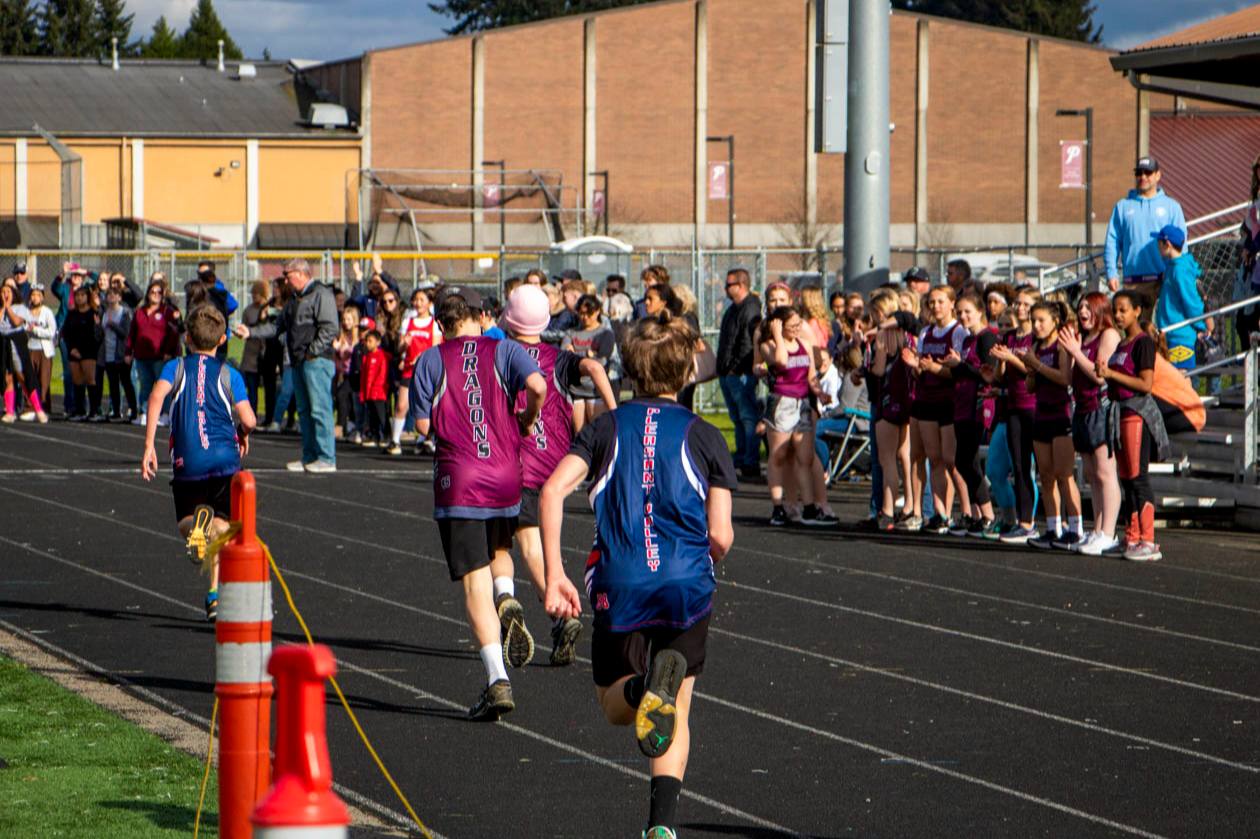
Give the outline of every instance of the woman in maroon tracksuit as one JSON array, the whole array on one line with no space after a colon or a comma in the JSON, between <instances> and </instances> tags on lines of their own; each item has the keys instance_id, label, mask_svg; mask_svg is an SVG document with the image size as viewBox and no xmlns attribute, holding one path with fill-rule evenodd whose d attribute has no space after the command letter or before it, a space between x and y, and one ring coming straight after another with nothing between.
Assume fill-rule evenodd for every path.
<instances>
[{"instance_id":1,"label":"woman in maroon tracksuit","mask_svg":"<svg viewBox=\"0 0 1260 839\"><path fill-rule=\"evenodd\" d=\"M1018 527L999 537L1003 543L1026 544L1028 539L1037 535L1035 527L1035 494L1032 471L1033 463L1033 435L1036 401L1027 384L1027 370L1022 359L1022 354L1030 349L1034 341L1031 320L1031 308L1041 297L1040 292L1032 286L1025 285L1018 288L1013 306L1017 324L1016 329L992 350L992 357L1000 362L1007 392L1006 407L1006 435L1015 481Z\"/></svg>"},{"instance_id":2,"label":"woman in maroon tracksuit","mask_svg":"<svg viewBox=\"0 0 1260 839\"><path fill-rule=\"evenodd\" d=\"M993 510L986 486L984 472L980 464L979 452L985 429L979 401L980 386L983 382L983 367L991 363L990 352L998 342L997 332L988 326L984 304L978 294L969 291L958 298L955 308L960 322L967 332L961 353L952 352L943 362L952 371L955 384L953 429L956 442L955 464L963 479L966 492L961 494L963 516L950 531L952 535L965 535L983 539L985 529L993 527Z\"/></svg>"}]
</instances>

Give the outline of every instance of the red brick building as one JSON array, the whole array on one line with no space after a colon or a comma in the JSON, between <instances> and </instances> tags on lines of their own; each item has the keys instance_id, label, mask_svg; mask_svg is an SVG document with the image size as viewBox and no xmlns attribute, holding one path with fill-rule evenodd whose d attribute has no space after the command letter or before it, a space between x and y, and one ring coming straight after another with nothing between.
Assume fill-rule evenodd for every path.
<instances>
[{"instance_id":1,"label":"red brick building","mask_svg":"<svg viewBox=\"0 0 1260 839\"><path fill-rule=\"evenodd\" d=\"M610 231L638 245L726 244L728 203L707 199L708 161L726 159L725 144L704 142L707 136L735 136L736 246L810 244L810 240L841 241L844 155L813 152L815 0L667 0L657 3L376 51L311 68L307 76L361 118L365 165L374 169L477 170L471 175L448 174L448 182L497 183L498 169L481 162L503 160L508 170L555 170L563 180L566 202L590 207L608 172ZM896 11L891 17L891 180L892 244L918 247L1084 241L1084 193L1060 188L1060 140L1084 138L1083 120L1054 117L1057 108L1095 108L1095 242L1103 237L1109 204L1132 186L1131 169L1136 152L1137 94L1107 63L1113 53L1100 47ZM498 246L498 215L486 210L475 225L471 208L462 214L416 216L426 244ZM512 215L506 229L508 246L538 244L546 235L534 216Z\"/></svg>"}]
</instances>

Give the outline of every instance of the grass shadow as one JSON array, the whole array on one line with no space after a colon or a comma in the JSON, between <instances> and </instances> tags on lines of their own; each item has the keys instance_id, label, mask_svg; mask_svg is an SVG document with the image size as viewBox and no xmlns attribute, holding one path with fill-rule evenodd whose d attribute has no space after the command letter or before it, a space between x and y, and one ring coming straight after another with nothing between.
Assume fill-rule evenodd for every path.
<instances>
[{"instance_id":1,"label":"grass shadow","mask_svg":"<svg viewBox=\"0 0 1260 839\"><path fill-rule=\"evenodd\" d=\"M151 801L132 800L101 801L100 806L117 810L131 811L143 815L156 826L165 830L177 831L191 835L196 817L196 806L183 806L175 804ZM201 829L217 831L218 825L217 813L204 808L201 815Z\"/></svg>"}]
</instances>

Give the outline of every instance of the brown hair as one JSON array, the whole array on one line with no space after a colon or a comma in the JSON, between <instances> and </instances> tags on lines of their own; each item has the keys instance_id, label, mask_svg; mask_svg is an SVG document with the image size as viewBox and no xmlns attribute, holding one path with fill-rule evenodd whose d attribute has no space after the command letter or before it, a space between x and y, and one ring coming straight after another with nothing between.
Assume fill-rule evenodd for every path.
<instances>
[{"instance_id":1,"label":"brown hair","mask_svg":"<svg viewBox=\"0 0 1260 839\"><path fill-rule=\"evenodd\" d=\"M510 298L512 292L518 287L524 284L524 280L519 277L513 277L506 280L503 287L503 299L506 300Z\"/></svg>"},{"instance_id":2,"label":"brown hair","mask_svg":"<svg viewBox=\"0 0 1260 839\"><path fill-rule=\"evenodd\" d=\"M1085 295L1081 303L1088 306L1093 315L1096 328L1099 332L1116 328L1111 303L1105 294L1095 291Z\"/></svg>"},{"instance_id":3,"label":"brown hair","mask_svg":"<svg viewBox=\"0 0 1260 839\"><path fill-rule=\"evenodd\" d=\"M437 319L444 333L450 334L454 332L460 323L477 317L469 306L465 298L457 294L451 294L444 299L437 313ZM378 319L378 328L381 323Z\"/></svg>"},{"instance_id":4,"label":"brown hair","mask_svg":"<svg viewBox=\"0 0 1260 839\"><path fill-rule=\"evenodd\" d=\"M677 393L685 386L692 369L698 335L685 320L672 318L666 309L658 318L644 318L635 323L624 339L623 358L625 366L635 384L636 391L642 396L654 396Z\"/></svg>"},{"instance_id":5,"label":"brown hair","mask_svg":"<svg viewBox=\"0 0 1260 839\"><path fill-rule=\"evenodd\" d=\"M267 302L271 296L272 287L270 282L266 280L257 280L251 287L251 297L256 301L263 303Z\"/></svg>"},{"instance_id":6,"label":"brown hair","mask_svg":"<svg viewBox=\"0 0 1260 839\"><path fill-rule=\"evenodd\" d=\"M222 314L215 306L203 305L194 309L186 318L186 334L187 340L192 349L199 352L208 352L217 348L221 339L226 331L226 323Z\"/></svg>"},{"instance_id":7,"label":"brown hair","mask_svg":"<svg viewBox=\"0 0 1260 839\"><path fill-rule=\"evenodd\" d=\"M650 278L664 285L668 286L671 281L669 270L663 265L656 264L647 266L641 273L641 280L645 281Z\"/></svg>"},{"instance_id":8,"label":"brown hair","mask_svg":"<svg viewBox=\"0 0 1260 839\"><path fill-rule=\"evenodd\" d=\"M585 281L578 279L572 279L564 282L562 286L562 292L566 293L571 292L575 292L581 295L587 295L587 286Z\"/></svg>"},{"instance_id":9,"label":"brown hair","mask_svg":"<svg viewBox=\"0 0 1260 839\"><path fill-rule=\"evenodd\" d=\"M987 309L984 301L976 291L966 291L958 296L954 303L956 305L965 301L972 305L987 323Z\"/></svg>"}]
</instances>

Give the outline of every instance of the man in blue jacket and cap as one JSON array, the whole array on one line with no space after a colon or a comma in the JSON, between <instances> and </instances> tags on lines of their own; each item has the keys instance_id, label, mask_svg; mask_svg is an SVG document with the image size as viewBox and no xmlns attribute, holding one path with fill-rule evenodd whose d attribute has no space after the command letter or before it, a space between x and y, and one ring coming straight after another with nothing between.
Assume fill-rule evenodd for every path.
<instances>
[{"instance_id":1,"label":"man in blue jacket and cap","mask_svg":"<svg viewBox=\"0 0 1260 839\"><path fill-rule=\"evenodd\" d=\"M1104 265L1111 292L1119 291L1121 283L1146 295L1152 303L1158 299L1165 266L1154 237L1168 225L1179 228L1184 235L1187 227L1180 204L1165 194L1158 186L1161 176L1159 163L1149 155L1138 158L1134 170L1136 188L1116 204L1111 217L1104 247Z\"/></svg>"},{"instance_id":2,"label":"man in blue jacket and cap","mask_svg":"<svg viewBox=\"0 0 1260 839\"><path fill-rule=\"evenodd\" d=\"M1201 321L1166 332L1165 327L1203 315L1205 308L1196 283L1202 272L1193 255L1182 252L1185 242L1185 232L1170 223L1150 236L1155 241L1166 266L1155 312L1155 326L1165 333L1170 362L1179 369L1190 370L1196 366L1196 333L1205 330L1205 323Z\"/></svg>"}]
</instances>

